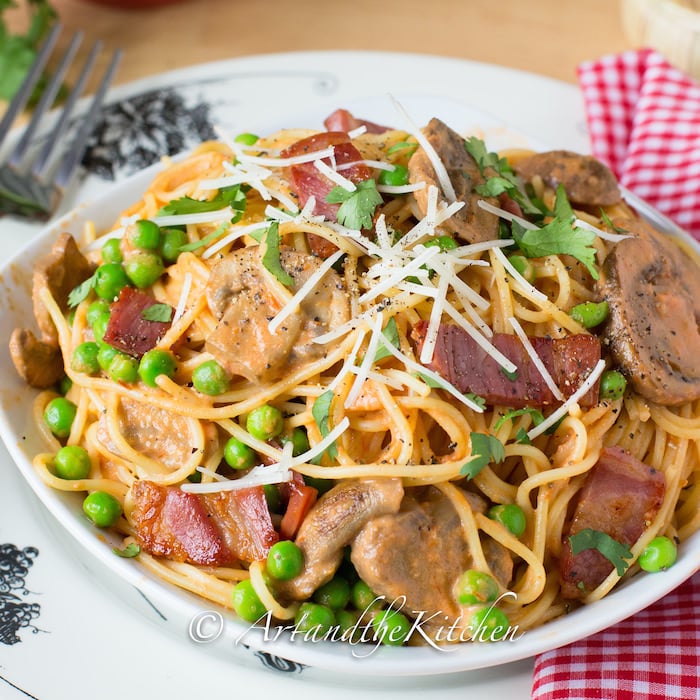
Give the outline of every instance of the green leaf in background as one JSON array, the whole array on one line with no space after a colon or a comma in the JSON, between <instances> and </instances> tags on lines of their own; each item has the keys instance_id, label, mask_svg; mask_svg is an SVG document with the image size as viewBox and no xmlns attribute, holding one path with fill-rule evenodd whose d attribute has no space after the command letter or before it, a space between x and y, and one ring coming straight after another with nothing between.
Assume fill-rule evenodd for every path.
<instances>
[{"instance_id":1,"label":"green leaf in background","mask_svg":"<svg viewBox=\"0 0 700 700\"><path fill-rule=\"evenodd\" d=\"M596 550L612 563L616 570L618 576L622 576L629 566L628 560L632 558L632 553L628 547L609 536L607 533L587 528L569 537L569 541L574 555L585 550L592 549Z\"/></svg>"}]
</instances>

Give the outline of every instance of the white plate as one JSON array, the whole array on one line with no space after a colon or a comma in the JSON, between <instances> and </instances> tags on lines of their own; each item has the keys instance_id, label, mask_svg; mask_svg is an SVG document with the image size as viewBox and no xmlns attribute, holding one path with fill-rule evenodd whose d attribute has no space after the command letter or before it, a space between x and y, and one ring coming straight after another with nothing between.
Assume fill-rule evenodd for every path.
<instances>
[{"instance_id":1,"label":"white plate","mask_svg":"<svg viewBox=\"0 0 700 700\"><path fill-rule=\"evenodd\" d=\"M33 644L45 670L55 674L50 697L56 697L56 687L68 692L68 665L87 654L93 669L105 668L104 658L129 659L121 664L124 686L153 683L153 664L167 664L166 677L157 679L159 696L171 688L177 696L205 670L222 680L231 672L227 662L239 662L234 676L273 690L280 677L262 674L249 664L275 664L274 656L314 665L313 669L288 664L286 678L308 678L303 693L314 693L335 680L334 695L353 692L358 682L383 691L400 684L401 695L437 686L449 693L465 684L524 697L529 691L531 662L506 665L498 671L453 672L510 663L594 632L650 604L697 569L698 542L692 543L695 559L683 555L671 574L645 578L640 586L634 583L591 608L526 634L517 642L486 646L470 645L448 653L424 649L383 649L362 660L354 659L347 647L269 643L252 634L245 635L246 644L263 647L273 656L233 653L232 641L242 630L229 620L224 634L200 653L172 638L187 642L188 623L206 607L194 598L163 587L142 574L134 562L118 559L74 511L74 504L43 487L26 463L32 452L32 436L20 437L29 424L26 388L16 379L4 346L0 348L1 428L13 455L34 490L80 545L69 539L20 486L19 498L7 489L0 490L0 541L39 548L40 554L24 577L28 594L20 600L42 606L34 625L51 630L51 635L27 635L27 628L19 628L20 643L7 646L12 655L3 653L0 675L38 697L47 686L32 672ZM369 53L309 53L252 57L178 71L114 90L108 115L113 127L127 111L141 120L131 139L116 144L108 139L116 132L105 127L92 155L107 147L106 161L116 164L117 194L105 202L94 202L110 185L92 174L67 200L64 209L79 201L89 203L67 219L71 224L86 214L107 225L123 205L135 197L149 175L124 180L136 154L159 151L161 134L184 128L191 144L206 132L204 116L226 129L264 132L286 126L315 126L336 107L348 107L359 116L400 126L385 93L395 94L420 124L435 114L465 133L480 126L492 145L544 145L581 151L588 149L577 88L536 76L486 65L430 57ZM6 302L12 288L26 289L28 262L46 247L41 236L16 261L25 273L5 272L0 281L0 337L6 337L17 307ZM39 230L36 226L3 221L0 255L5 260ZM453 675L407 683L374 679L374 674L449 673ZM18 485L14 466L7 457L0 461L3 481ZM163 628L158 635L124 609L136 609ZM85 635L79 649L63 643L77 628ZM107 599L95 596L96 585L115 589ZM121 679L106 688L107 697L117 697ZM337 674L353 673L352 686ZM73 570L78 559L90 573ZM556 111L541 106L555 104Z\"/></svg>"}]
</instances>

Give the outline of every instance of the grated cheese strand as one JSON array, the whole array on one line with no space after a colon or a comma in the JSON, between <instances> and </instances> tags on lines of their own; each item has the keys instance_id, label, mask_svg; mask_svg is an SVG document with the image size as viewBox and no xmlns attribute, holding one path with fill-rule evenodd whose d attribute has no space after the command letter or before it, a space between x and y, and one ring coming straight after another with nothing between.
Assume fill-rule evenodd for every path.
<instances>
[{"instance_id":1,"label":"grated cheese strand","mask_svg":"<svg viewBox=\"0 0 700 700\"><path fill-rule=\"evenodd\" d=\"M619 242L625 239L635 237L631 234L617 234L601 230L593 225L579 218L575 218L574 224L576 227L584 229L594 233L601 239L611 242Z\"/></svg>"},{"instance_id":2,"label":"grated cheese strand","mask_svg":"<svg viewBox=\"0 0 700 700\"><path fill-rule=\"evenodd\" d=\"M491 204L483 200L479 199L476 204L484 210L489 212L509 221L516 221L524 228L531 230L538 230L539 227L523 218L511 213L506 210Z\"/></svg>"},{"instance_id":3,"label":"grated cheese strand","mask_svg":"<svg viewBox=\"0 0 700 700\"><path fill-rule=\"evenodd\" d=\"M569 412L570 408L580 400L592 387L604 371L605 367L605 360L601 359L578 389L556 410L546 418L543 422L531 429L528 433L528 437L532 440L554 425Z\"/></svg>"},{"instance_id":4,"label":"grated cheese strand","mask_svg":"<svg viewBox=\"0 0 700 700\"><path fill-rule=\"evenodd\" d=\"M161 227L192 224L215 223L224 221L233 218L234 212L230 206L226 206L221 209L205 212L201 212L189 214L157 216L149 219Z\"/></svg>"},{"instance_id":5,"label":"grated cheese strand","mask_svg":"<svg viewBox=\"0 0 700 700\"><path fill-rule=\"evenodd\" d=\"M357 188L355 183L341 175L338 171L321 160L315 160L313 163L314 167L337 185L350 192L356 191Z\"/></svg>"},{"instance_id":6,"label":"grated cheese strand","mask_svg":"<svg viewBox=\"0 0 700 700\"><path fill-rule=\"evenodd\" d=\"M537 289L522 276L507 258L503 252L499 249L495 248L493 250L494 255L517 283L518 285L526 290L529 296L542 301L549 301L548 297L543 293Z\"/></svg>"},{"instance_id":7,"label":"grated cheese strand","mask_svg":"<svg viewBox=\"0 0 700 700\"><path fill-rule=\"evenodd\" d=\"M424 189L427 183L421 181L421 182L403 185L387 185L377 184L377 192L388 194L405 194L415 192Z\"/></svg>"},{"instance_id":8,"label":"grated cheese strand","mask_svg":"<svg viewBox=\"0 0 700 700\"><path fill-rule=\"evenodd\" d=\"M262 230L268 227L269 222L259 222L251 225L235 228L233 231L217 241L207 248L202 255L202 259L209 259L230 243L245 235L247 235L257 230Z\"/></svg>"},{"instance_id":9,"label":"grated cheese strand","mask_svg":"<svg viewBox=\"0 0 700 700\"><path fill-rule=\"evenodd\" d=\"M191 290L192 280L192 273L188 271L185 274L183 280L183 284L181 292L172 320L173 323L181 318L185 311L187 299Z\"/></svg>"},{"instance_id":10,"label":"grated cheese strand","mask_svg":"<svg viewBox=\"0 0 700 700\"><path fill-rule=\"evenodd\" d=\"M201 494L237 490L268 484L284 483L292 480L292 473L288 467L280 463L267 466L260 465L253 468L246 475L239 478L223 481L219 481L208 483L187 483L180 486L181 490L191 493L197 493Z\"/></svg>"},{"instance_id":11,"label":"grated cheese strand","mask_svg":"<svg viewBox=\"0 0 700 700\"><path fill-rule=\"evenodd\" d=\"M446 297L450 279L449 275L440 276L439 284L437 288L432 307L426 336L421 349L420 360L421 364L427 364L432 361L443 311L447 301Z\"/></svg>"},{"instance_id":12,"label":"grated cheese strand","mask_svg":"<svg viewBox=\"0 0 700 700\"><path fill-rule=\"evenodd\" d=\"M518 320L511 316L508 320L513 329L523 345L530 358L552 393L558 401L564 401L565 397L542 361Z\"/></svg>"},{"instance_id":13,"label":"grated cheese strand","mask_svg":"<svg viewBox=\"0 0 700 700\"><path fill-rule=\"evenodd\" d=\"M357 369L355 379L344 403L345 409L353 404L360 392L364 383L368 376L374 362L374 358L378 348L380 339L382 336L381 332L383 324L383 313L381 312L376 316L372 325L371 332L372 334L366 352L360 365Z\"/></svg>"},{"instance_id":14,"label":"grated cheese strand","mask_svg":"<svg viewBox=\"0 0 700 700\"><path fill-rule=\"evenodd\" d=\"M302 301L314 288L340 258L343 254L343 250L338 250L323 262L319 267L306 281L268 324L268 328L271 333L275 333L286 318L296 311Z\"/></svg>"}]
</instances>

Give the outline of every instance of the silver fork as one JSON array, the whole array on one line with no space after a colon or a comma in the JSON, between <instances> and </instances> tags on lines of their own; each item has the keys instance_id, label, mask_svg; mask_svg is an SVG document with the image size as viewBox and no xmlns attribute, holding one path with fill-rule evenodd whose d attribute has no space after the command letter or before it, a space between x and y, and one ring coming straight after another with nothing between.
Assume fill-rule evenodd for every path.
<instances>
[{"instance_id":1,"label":"silver fork","mask_svg":"<svg viewBox=\"0 0 700 700\"><path fill-rule=\"evenodd\" d=\"M34 137L45 113L51 107L82 40L82 32L75 32L55 72L43 91L29 123L6 160L0 166L0 215L8 214L31 219L46 219L55 211L79 165L108 88L113 78L121 56L121 51L115 51L94 95L76 128L74 138L62 154L53 158L65 132L71 124L70 118L102 48L102 42L95 43L50 133L38 149L28 155ZM19 90L9 105L0 123L0 146L3 143L17 116L25 107L43 71L62 29L58 23L51 31L37 56Z\"/></svg>"}]
</instances>

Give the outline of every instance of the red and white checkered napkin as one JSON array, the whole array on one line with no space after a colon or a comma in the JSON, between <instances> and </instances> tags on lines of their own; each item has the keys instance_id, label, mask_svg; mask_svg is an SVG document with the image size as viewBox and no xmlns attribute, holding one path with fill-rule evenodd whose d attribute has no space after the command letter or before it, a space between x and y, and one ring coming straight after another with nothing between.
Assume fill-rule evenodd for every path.
<instances>
[{"instance_id":1,"label":"red and white checkered napkin","mask_svg":"<svg viewBox=\"0 0 700 700\"><path fill-rule=\"evenodd\" d=\"M536 659L532 690L532 700L696 700L700 697L700 675L698 655L700 644L700 572L678 588L650 607L608 629L570 645L539 655Z\"/></svg>"},{"instance_id":2,"label":"red and white checkered napkin","mask_svg":"<svg viewBox=\"0 0 700 700\"><path fill-rule=\"evenodd\" d=\"M582 63L578 69L579 82L583 93L593 154L610 166L622 184L664 213L700 240L700 84L669 64L658 52L642 49L604 57L598 60Z\"/></svg>"}]
</instances>

